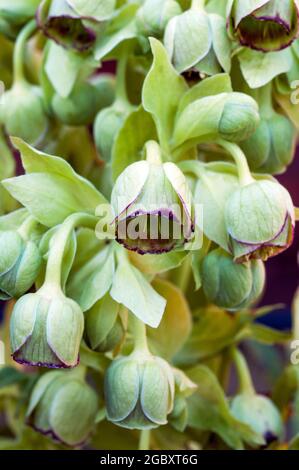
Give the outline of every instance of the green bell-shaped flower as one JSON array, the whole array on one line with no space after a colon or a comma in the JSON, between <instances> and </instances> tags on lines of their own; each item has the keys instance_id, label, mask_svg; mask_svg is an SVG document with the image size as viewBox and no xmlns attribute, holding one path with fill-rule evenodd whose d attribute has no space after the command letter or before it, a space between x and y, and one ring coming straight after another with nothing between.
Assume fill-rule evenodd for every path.
<instances>
[{"instance_id":1,"label":"green bell-shaped flower","mask_svg":"<svg viewBox=\"0 0 299 470\"><path fill-rule=\"evenodd\" d=\"M30 144L35 145L44 137L48 127L48 121L45 110L41 90L39 87L31 85L24 80L15 83L11 90L7 91L2 97L0 109L0 123L4 126L7 133L12 136L16 136L21 138Z\"/></svg>"},{"instance_id":2,"label":"green bell-shaped flower","mask_svg":"<svg viewBox=\"0 0 299 470\"><path fill-rule=\"evenodd\" d=\"M27 423L37 431L49 437L66 445L74 447L82 446L90 435L94 425L98 404L97 396L93 389L89 386L76 370L66 372L54 371L44 374L38 381L33 390L27 412Z\"/></svg>"},{"instance_id":3,"label":"green bell-shaped flower","mask_svg":"<svg viewBox=\"0 0 299 470\"><path fill-rule=\"evenodd\" d=\"M128 166L118 178L113 189L111 201L115 214L115 232L117 241L122 244L128 249L143 254L149 253L158 254L170 251L178 247L182 247L187 242L191 240L194 234L194 210L191 193L185 176L177 166L170 162L162 164L160 147L155 141L149 141L146 145L147 161L141 161Z\"/></svg>"},{"instance_id":4,"label":"green bell-shaped flower","mask_svg":"<svg viewBox=\"0 0 299 470\"><path fill-rule=\"evenodd\" d=\"M57 92L52 99L52 108L55 115L62 123L72 126L82 126L91 124L97 112L96 89L89 83L78 83L74 88L71 94L67 98L60 96Z\"/></svg>"},{"instance_id":5,"label":"green bell-shaped flower","mask_svg":"<svg viewBox=\"0 0 299 470\"><path fill-rule=\"evenodd\" d=\"M294 226L295 222L294 207L290 196L286 189L277 182L264 179L250 183L233 192L226 203L225 212L225 220L228 233L230 238L231 248L235 261L242 262L252 259L260 259L267 260L269 257L274 256L287 249L293 241Z\"/></svg>"},{"instance_id":6,"label":"green bell-shaped flower","mask_svg":"<svg viewBox=\"0 0 299 470\"><path fill-rule=\"evenodd\" d=\"M251 393L242 393L233 398L231 405L231 412L236 419L251 427L254 431L263 437L266 445L270 444L281 437L283 428L281 416L278 410L271 400L264 396Z\"/></svg>"},{"instance_id":7,"label":"green bell-shaped flower","mask_svg":"<svg viewBox=\"0 0 299 470\"><path fill-rule=\"evenodd\" d=\"M299 29L299 18L298 5L295 0L262 0L251 2L245 2L242 0L230 0L228 11L229 12L228 21L228 26L232 37L237 39L243 45L262 52L277 51L286 48L295 40L298 35Z\"/></svg>"},{"instance_id":8,"label":"green bell-shaped flower","mask_svg":"<svg viewBox=\"0 0 299 470\"><path fill-rule=\"evenodd\" d=\"M201 268L202 285L206 296L211 302L221 308L233 311L244 308L257 301L262 294L265 284L265 270L263 262L259 260L249 261L243 264L235 263L231 255L220 248L210 252L204 259Z\"/></svg>"},{"instance_id":9,"label":"green bell-shaped flower","mask_svg":"<svg viewBox=\"0 0 299 470\"><path fill-rule=\"evenodd\" d=\"M34 283L39 273L42 259L38 247L34 241L24 239L17 231L0 231L0 299L5 300L14 297L19 297L28 291Z\"/></svg>"},{"instance_id":10,"label":"green bell-shaped flower","mask_svg":"<svg viewBox=\"0 0 299 470\"><path fill-rule=\"evenodd\" d=\"M153 36L158 38L162 37L166 26L170 19L177 15L181 14L181 8L179 4L174 0L146 0L140 8L137 13L136 18L136 23L139 34L146 36Z\"/></svg>"},{"instance_id":11,"label":"green bell-shaped flower","mask_svg":"<svg viewBox=\"0 0 299 470\"><path fill-rule=\"evenodd\" d=\"M107 295L95 304L85 315L86 319L85 326L87 343L91 346L92 349L101 352L113 351L122 341L125 332L123 323L119 315L119 311L120 307L118 303L113 300L109 295Z\"/></svg>"},{"instance_id":12,"label":"green bell-shaped flower","mask_svg":"<svg viewBox=\"0 0 299 470\"><path fill-rule=\"evenodd\" d=\"M296 132L294 127L290 120L283 115L273 112L272 117L262 119L258 128L254 134L245 141L241 143L241 148L245 153L251 170L260 173L279 174L283 173L293 160L296 140Z\"/></svg>"},{"instance_id":13,"label":"green bell-shaped flower","mask_svg":"<svg viewBox=\"0 0 299 470\"><path fill-rule=\"evenodd\" d=\"M99 112L96 118L94 125L93 133L97 148L102 158L107 162L109 162L111 158L111 154L114 142L119 131L128 113L128 111L115 104Z\"/></svg>"},{"instance_id":14,"label":"green bell-shaped flower","mask_svg":"<svg viewBox=\"0 0 299 470\"><path fill-rule=\"evenodd\" d=\"M172 370L166 361L153 356L149 353L137 351L129 356L114 360L107 370L105 378L105 395L108 420L119 426L131 429L151 429L167 423L167 417L173 408L174 388L174 378Z\"/></svg>"},{"instance_id":15,"label":"green bell-shaped flower","mask_svg":"<svg viewBox=\"0 0 299 470\"><path fill-rule=\"evenodd\" d=\"M36 293L28 294L20 298L16 304L13 310L10 327L10 332L12 355L15 361L22 364L52 368L68 368L76 366L79 361L79 348L83 332L84 324L84 316L78 304L65 296L59 287L55 284L46 284Z\"/></svg>"},{"instance_id":16,"label":"green bell-shaped flower","mask_svg":"<svg viewBox=\"0 0 299 470\"><path fill-rule=\"evenodd\" d=\"M226 23L224 18L217 14L209 14L200 6L196 6L196 1L193 7L179 15L173 17L168 23L165 32L164 39L164 43L171 60L175 67L180 73L189 72L195 72L213 75L222 71L229 72L231 67L231 47L226 28Z\"/></svg>"}]
</instances>

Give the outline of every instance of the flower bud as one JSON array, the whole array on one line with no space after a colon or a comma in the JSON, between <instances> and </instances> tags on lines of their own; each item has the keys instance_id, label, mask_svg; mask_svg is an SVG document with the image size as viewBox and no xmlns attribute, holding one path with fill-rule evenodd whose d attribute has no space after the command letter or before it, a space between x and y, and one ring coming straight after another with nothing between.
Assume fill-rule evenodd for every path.
<instances>
[{"instance_id":1,"label":"flower bud","mask_svg":"<svg viewBox=\"0 0 299 470\"><path fill-rule=\"evenodd\" d=\"M230 254L220 248L210 252L204 259L201 268L202 283L205 295L211 302L221 308L233 311L244 308L257 301L262 293L265 283L265 269L262 261L258 260L249 261L243 264L236 264Z\"/></svg>"},{"instance_id":2,"label":"flower bud","mask_svg":"<svg viewBox=\"0 0 299 470\"><path fill-rule=\"evenodd\" d=\"M89 436L93 428L98 405L97 395L94 391L84 380L72 371L68 372L53 371L45 374L41 377L35 386L32 393L27 414L28 424L32 426L35 430L49 437L66 445L75 447L83 445Z\"/></svg>"},{"instance_id":3,"label":"flower bud","mask_svg":"<svg viewBox=\"0 0 299 470\"><path fill-rule=\"evenodd\" d=\"M0 122L5 126L6 132L10 135L20 137L28 143L34 145L38 143L42 139L46 132L48 126L48 122L44 107L41 91L39 87L29 85L29 84L24 81L16 82L12 89L6 92L2 97L2 102L0 108Z\"/></svg>"},{"instance_id":4,"label":"flower bud","mask_svg":"<svg viewBox=\"0 0 299 470\"><path fill-rule=\"evenodd\" d=\"M39 5L40 0L20 0L16 1L4 0L0 0L0 14L1 20L4 20L8 24L13 26L17 26L25 24L29 20L34 17L36 11Z\"/></svg>"},{"instance_id":5,"label":"flower bud","mask_svg":"<svg viewBox=\"0 0 299 470\"><path fill-rule=\"evenodd\" d=\"M91 77L90 82L95 89L95 93L96 105L97 111L108 107L112 105L115 100L115 77L111 74L102 74Z\"/></svg>"},{"instance_id":6,"label":"flower bud","mask_svg":"<svg viewBox=\"0 0 299 470\"><path fill-rule=\"evenodd\" d=\"M88 83L81 83L75 86L69 97L63 97L56 93L52 100L52 109L57 118L64 124L72 126L81 126L91 124L97 112L96 91L95 87Z\"/></svg>"},{"instance_id":7,"label":"flower bud","mask_svg":"<svg viewBox=\"0 0 299 470\"><path fill-rule=\"evenodd\" d=\"M37 293L28 294L18 300L13 310L10 328L11 347L13 359L18 363L52 368L68 368L76 366L79 361L79 348L84 326L84 319L83 314L78 304L65 296L58 286L45 284Z\"/></svg>"},{"instance_id":8,"label":"flower bud","mask_svg":"<svg viewBox=\"0 0 299 470\"><path fill-rule=\"evenodd\" d=\"M92 25L91 21L84 21L92 18L83 18L72 8L67 0L42 0L41 4L38 10L37 17L38 23L44 34L59 44L67 48L73 48L82 51L89 49L94 43L96 38L96 34Z\"/></svg>"},{"instance_id":9,"label":"flower bud","mask_svg":"<svg viewBox=\"0 0 299 470\"><path fill-rule=\"evenodd\" d=\"M111 154L114 142L119 131L126 117L127 112L121 109L114 105L113 105L99 112L96 118L93 131L97 149L100 153L101 157L107 162L109 162L111 158Z\"/></svg>"},{"instance_id":10,"label":"flower bud","mask_svg":"<svg viewBox=\"0 0 299 470\"><path fill-rule=\"evenodd\" d=\"M256 8L256 2L244 4L243 0L234 0L229 14L228 23L232 36L236 38L243 45L262 52L277 51L286 48L295 40L298 34L298 7L295 0L288 0L284 1L278 0L266 0L259 2L259 8Z\"/></svg>"},{"instance_id":11,"label":"flower bud","mask_svg":"<svg viewBox=\"0 0 299 470\"><path fill-rule=\"evenodd\" d=\"M258 128L254 134L241 144L241 147L245 153L251 170L260 173L278 174L283 173L291 162L294 156L294 149L296 138L295 128L289 119L284 116L274 112L270 118L262 119Z\"/></svg>"},{"instance_id":12,"label":"flower bud","mask_svg":"<svg viewBox=\"0 0 299 470\"><path fill-rule=\"evenodd\" d=\"M22 295L30 289L37 278L41 265L41 256L37 246L33 241L23 239L19 233L11 230L12 231L0 231L0 299L8 299L12 297L18 297Z\"/></svg>"},{"instance_id":13,"label":"flower bud","mask_svg":"<svg viewBox=\"0 0 299 470\"><path fill-rule=\"evenodd\" d=\"M86 330L87 342L94 351L103 352L113 351L121 342L125 333L123 324L119 315L119 304L114 301L109 295L107 295L93 306L86 314Z\"/></svg>"},{"instance_id":14,"label":"flower bud","mask_svg":"<svg viewBox=\"0 0 299 470\"><path fill-rule=\"evenodd\" d=\"M137 28L139 33L145 36L153 36L159 38L163 36L164 30L166 26L170 19L177 15L181 14L181 8L179 4L174 0L152 0L146 0L138 11L136 16L136 20Z\"/></svg>"},{"instance_id":15,"label":"flower bud","mask_svg":"<svg viewBox=\"0 0 299 470\"><path fill-rule=\"evenodd\" d=\"M112 203L116 216L115 221L116 239L128 249L143 254L149 253L156 254L170 251L178 247L182 247L186 242L191 240L194 230L194 222L192 198L185 176L175 164L169 162L162 164L160 157L160 150L157 142L148 142L146 146L147 150L147 161L141 161L128 166L118 178L112 191Z\"/></svg>"},{"instance_id":16,"label":"flower bud","mask_svg":"<svg viewBox=\"0 0 299 470\"><path fill-rule=\"evenodd\" d=\"M126 357L122 357L113 361L107 370L105 377L105 395L108 420L117 425L130 429L151 429L167 423L167 416L172 410L173 406L174 384L174 377L171 369L167 362L157 357L152 356L148 353L143 354L139 352Z\"/></svg>"},{"instance_id":17,"label":"flower bud","mask_svg":"<svg viewBox=\"0 0 299 470\"><path fill-rule=\"evenodd\" d=\"M230 53L231 55L231 48L229 39L227 35L225 19L221 16L216 14L209 14L202 8L194 7L174 17L168 22L165 32L164 43L171 60L175 67L180 73L197 71L209 75L213 75L224 71L229 72L231 64Z\"/></svg>"},{"instance_id":18,"label":"flower bud","mask_svg":"<svg viewBox=\"0 0 299 470\"><path fill-rule=\"evenodd\" d=\"M225 103L221 119L219 125L219 134L225 139L234 142L238 142L247 139L256 129L260 121L258 106L255 100L254 100L249 96L243 93L230 93Z\"/></svg>"},{"instance_id":19,"label":"flower bud","mask_svg":"<svg viewBox=\"0 0 299 470\"><path fill-rule=\"evenodd\" d=\"M261 259L266 260L270 257L274 256L287 249L292 244L294 228L294 207L290 196L286 189L277 182L265 179L256 181L240 188L232 193L226 204L225 211L225 220L228 233L230 238L231 248L235 261L242 262L252 259Z\"/></svg>"},{"instance_id":20,"label":"flower bud","mask_svg":"<svg viewBox=\"0 0 299 470\"><path fill-rule=\"evenodd\" d=\"M283 427L281 417L278 410L270 399L261 395L246 393L238 395L232 400L231 407L231 412L236 419L251 427L255 432L263 436L266 445L270 444L281 436Z\"/></svg>"}]
</instances>

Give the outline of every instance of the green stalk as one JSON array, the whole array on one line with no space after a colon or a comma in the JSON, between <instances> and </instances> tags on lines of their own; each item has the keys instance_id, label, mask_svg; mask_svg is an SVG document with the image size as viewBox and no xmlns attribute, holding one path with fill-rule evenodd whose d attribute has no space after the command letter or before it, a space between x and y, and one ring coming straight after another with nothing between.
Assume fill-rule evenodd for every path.
<instances>
[{"instance_id":1,"label":"green stalk","mask_svg":"<svg viewBox=\"0 0 299 470\"><path fill-rule=\"evenodd\" d=\"M24 72L24 57L26 44L29 39L32 35L37 29L36 21L34 19L27 23L24 27L19 34L17 38L14 50L13 59L13 69L14 83L25 81Z\"/></svg>"},{"instance_id":2,"label":"green stalk","mask_svg":"<svg viewBox=\"0 0 299 470\"><path fill-rule=\"evenodd\" d=\"M191 7L191 9L198 9L196 10L203 9L205 6L206 0L192 0Z\"/></svg>"},{"instance_id":3,"label":"green stalk","mask_svg":"<svg viewBox=\"0 0 299 470\"><path fill-rule=\"evenodd\" d=\"M82 213L76 213L69 216L59 228L53 239L53 246L51 247L46 269L45 284L52 284L61 286L61 279L63 258L67 244L74 229L78 226L83 226L86 228L94 229L99 220L94 216Z\"/></svg>"},{"instance_id":4,"label":"green stalk","mask_svg":"<svg viewBox=\"0 0 299 470\"><path fill-rule=\"evenodd\" d=\"M152 164L161 165L162 163L161 151L160 147L157 142L153 141L148 141L145 146L146 152L146 161Z\"/></svg>"},{"instance_id":5,"label":"green stalk","mask_svg":"<svg viewBox=\"0 0 299 470\"><path fill-rule=\"evenodd\" d=\"M140 357L140 353L143 354L150 354L148 347L146 329L146 325L134 315L132 314L131 318L132 320L132 330L134 338L134 348L133 353L139 354L138 355L138 357Z\"/></svg>"},{"instance_id":6,"label":"green stalk","mask_svg":"<svg viewBox=\"0 0 299 470\"><path fill-rule=\"evenodd\" d=\"M127 93L127 83L126 76L128 57L130 52L128 46L123 45L122 48L120 57L117 64L116 87L116 96L115 105L119 105L120 109L128 110L132 109L132 105L129 101Z\"/></svg>"},{"instance_id":7,"label":"green stalk","mask_svg":"<svg viewBox=\"0 0 299 470\"><path fill-rule=\"evenodd\" d=\"M141 450L147 451L150 450L150 430L144 430L140 432L140 436L138 449Z\"/></svg>"},{"instance_id":8,"label":"green stalk","mask_svg":"<svg viewBox=\"0 0 299 470\"><path fill-rule=\"evenodd\" d=\"M235 162L237 167L240 184L243 186L249 185L255 181L251 174L249 166L245 155L238 145L224 140L222 139L217 140L217 144L224 148L233 158Z\"/></svg>"}]
</instances>

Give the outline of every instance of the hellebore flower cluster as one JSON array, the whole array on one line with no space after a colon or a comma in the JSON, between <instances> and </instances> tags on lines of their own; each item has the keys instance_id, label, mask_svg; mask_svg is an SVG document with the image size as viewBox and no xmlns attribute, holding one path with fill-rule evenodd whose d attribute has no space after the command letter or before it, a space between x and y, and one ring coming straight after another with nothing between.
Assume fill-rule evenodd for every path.
<instances>
[{"instance_id":1,"label":"hellebore flower cluster","mask_svg":"<svg viewBox=\"0 0 299 470\"><path fill-rule=\"evenodd\" d=\"M243 351L257 361L256 344L279 345L289 354L291 332L279 332L255 320L275 308L260 306L266 283L266 261L291 247L298 213L290 194L273 176L285 172L294 158L299 126L299 115L290 93L299 75L299 12L296 0L49 0L0 0L0 300L6 302L0 348L10 352L12 361L1 370L1 382L9 384L0 403L0 448L58 448L87 446L92 449L252 449L298 447L298 440L281 444L298 390L297 369L282 375L273 392L263 396L255 390ZM225 379L235 369L239 390L231 396ZM272 370L267 354L256 369Z\"/></svg>"}]
</instances>

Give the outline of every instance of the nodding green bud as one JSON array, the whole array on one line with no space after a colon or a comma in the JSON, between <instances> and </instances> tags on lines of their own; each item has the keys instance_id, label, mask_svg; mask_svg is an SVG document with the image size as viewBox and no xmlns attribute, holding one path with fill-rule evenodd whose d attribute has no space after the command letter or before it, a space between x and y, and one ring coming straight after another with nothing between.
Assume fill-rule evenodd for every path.
<instances>
[{"instance_id":1,"label":"nodding green bud","mask_svg":"<svg viewBox=\"0 0 299 470\"><path fill-rule=\"evenodd\" d=\"M175 164L168 162L163 164L160 157L160 147L155 141L146 143L147 161L141 161L128 166L118 178L113 189L111 201L116 215L115 222L116 239L128 249L143 254L149 253L156 254L170 251L178 247L182 247L186 242L191 240L194 233L194 211L191 193L185 176Z\"/></svg>"},{"instance_id":2,"label":"nodding green bud","mask_svg":"<svg viewBox=\"0 0 299 470\"><path fill-rule=\"evenodd\" d=\"M85 315L86 317L86 323L85 328L86 332L87 342L94 351L103 352L113 351L122 341L125 332L123 324L119 314L120 305L113 300L109 295L107 295L93 306Z\"/></svg>"},{"instance_id":3,"label":"nodding green bud","mask_svg":"<svg viewBox=\"0 0 299 470\"><path fill-rule=\"evenodd\" d=\"M97 111L108 107L112 105L115 100L115 87L116 89L115 79L114 75L110 74L104 74L100 74L90 78L90 82L95 89L95 93L96 105Z\"/></svg>"},{"instance_id":4,"label":"nodding green bud","mask_svg":"<svg viewBox=\"0 0 299 470\"><path fill-rule=\"evenodd\" d=\"M244 308L257 301L262 293L265 285L265 270L263 262L259 260L249 261L243 264L238 264L234 262L232 256L220 248L210 252L204 259L201 268L202 283L205 295L211 302L221 308L233 311Z\"/></svg>"},{"instance_id":5,"label":"nodding green bud","mask_svg":"<svg viewBox=\"0 0 299 470\"><path fill-rule=\"evenodd\" d=\"M225 139L234 142L238 142L247 139L255 131L258 126L260 121L259 110L256 101L246 94L240 93L231 93L225 103L221 118L219 125L219 134Z\"/></svg>"},{"instance_id":6,"label":"nodding green bud","mask_svg":"<svg viewBox=\"0 0 299 470\"><path fill-rule=\"evenodd\" d=\"M139 352L126 357L122 357L113 361L106 372L105 379L105 395L108 420L119 426L131 429L151 429L167 423L167 417L173 408L174 386L174 378L172 370L167 362L157 357L152 356L148 353L143 354Z\"/></svg>"},{"instance_id":7,"label":"nodding green bud","mask_svg":"<svg viewBox=\"0 0 299 470\"><path fill-rule=\"evenodd\" d=\"M109 162L111 158L111 154L114 142L121 127L127 115L127 111L121 109L114 105L99 112L96 118L94 125L94 130L93 130L96 146L102 158L107 162Z\"/></svg>"},{"instance_id":8,"label":"nodding green bud","mask_svg":"<svg viewBox=\"0 0 299 470\"><path fill-rule=\"evenodd\" d=\"M270 257L274 256L285 250L291 245L293 238L295 218L294 211L294 207L290 196L286 189L277 182L268 180L259 180L240 188L232 193L226 204L225 211L225 220L228 233L230 238L231 248L235 261L242 262L252 259L259 259L266 260Z\"/></svg>"},{"instance_id":9,"label":"nodding green bud","mask_svg":"<svg viewBox=\"0 0 299 470\"><path fill-rule=\"evenodd\" d=\"M96 38L95 28L96 24L95 22L87 21L93 19L90 17L84 17L79 14L70 6L70 2L66 0L42 0L37 13L37 19L39 27L41 28L45 35L52 39L59 44L67 48L73 48L80 51L84 51L92 47Z\"/></svg>"},{"instance_id":10,"label":"nodding green bud","mask_svg":"<svg viewBox=\"0 0 299 470\"><path fill-rule=\"evenodd\" d=\"M298 6L295 0L267 0L256 2L246 2L245 5L243 0L233 0L231 3L231 8L229 12L228 25L232 36L238 40L243 45L262 52L277 51L286 48L295 40L298 35Z\"/></svg>"},{"instance_id":11,"label":"nodding green bud","mask_svg":"<svg viewBox=\"0 0 299 470\"><path fill-rule=\"evenodd\" d=\"M15 1L7 0L0 0L0 18L12 26L17 26L22 25L32 18L33 18L39 5L40 0L13 0Z\"/></svg>"},{"instance_id":12,"label":"nodding green bud","mask_svg":"<svg viewBox=\"0 0 299 470\"><path fill-rule=\"evenodd\" d=\"M27 414L27 423L40 433L64 444L73 447L82 446L91 434L94 425L94 421L98 406L97 396L93 389L87 384L83 378L73 371L65 372L53 371L45 374L40 378L34 388L31 396Z\"/></svg>"},{"instance_id":13,"label":"nodding green bud","mask_svg":"<svg viewBox=\"0 0 299 470\"><path fill-rule=\"evenodd\" d=\"M296 132L294 127L290 120L284 116L273 112L273 115L269 118L262 119L258 128L254 134L241 144L241 147L245 153L251 170L260 173L279 174L284 172L293 159L294 155L294 150L296 139Z\"/></svg>"},{"instance_id":14,"label":"nodding green bud","mask_svg":"<svg viewBox=\"0 0 299 470\"><path fill-rule=\"evenodd\" d=\"M29 290L35 281L39 273L42 259L37 246L33 241L23 239L19 233L15 231L0 231L0 299L8 299L12 297L19 297Z\"/></svg>"},{"instance_id":15,"label":"nodding green bud","mask_svg":"<svg viewBox=\"0 0 299 470\"><path fill-rule=\"evenodd\" d=\"M251 427L254 431L263 437L266 445L268 445L272 442L279 439L281 437L283 428L282 421L279 411L270 399L261 395L246 393L238 395L232 400L231 407L231 412L236 419Z\"/></svg>"},{"instance_id":16,"label":"nodding green bud","mask_svg":"<svg viewBox=\"0 0 299 470\"><path fill-rule=\"evenodd\" d=\"M84 326L84 319L83 314L78 304L65 296L58 286L45 284L37 293L28 294L20 298L14 307L11 320L10 329L11 346L13 359L18 363L51 368L68 368L76 366L79 361L79 348Z\"/></svg>"},{"instance_id":17,"label":"nodding green bud","mask_svg":"<svg viewBox=\"0 0 299 470\"><path fill-rule=\"evenodd\" d=\"M209 14L202 8L194 7L173 18L168 22L165 32L164 43L172 62L177 70L182 73L198 72L198 77L200 72L209 75L213 75L224 71L229 72L231 65L231 47L229 39L227 35L225 19L221 16L216 14Z\"/></svg>"},{"instance_id":18,"label":"nodding green bud","mask_svg":"<svg viewBox=\"0 0 299 470\"><path fill-rule=\"evenodd\" d=\"M138 32L143 35L146 36L162 37L166 26L170 19L177 15L181 14L181 8L179 4L174 0L146 0L137 13L136 17L136 21Z\"/></svg>"},{"instance_id":19,"label":"nodding green bud","mask_svg":"<svg viewBox=\"0 0 299 470\"><path fill-rule=\"evenodd\" d=\"M67 97L63 97L56 93L52 100L52 109L57 118L64 124L72 126L81 126L91 124L98 110L96 106L97 105L96 96L96 89L90 83L78 83L74 88L71 94Z\"/></svg>"},{"instance_id":20,"label":"nodding green bud","mask_svg":"<svg viewBox=\"0 0 299 470\"><path fill-rule=\"evenodd\" d=\"M45 135L48 125L48 120L45 112L41 89L39 87L33 86L24 81L18 82L15 83L12 89L8 91L2 96L2 100L0 108L0 122L5 126L6 132L10 135L20 137L28 143L34 145L38 143Z\"/></svg>"}]
</instances>

